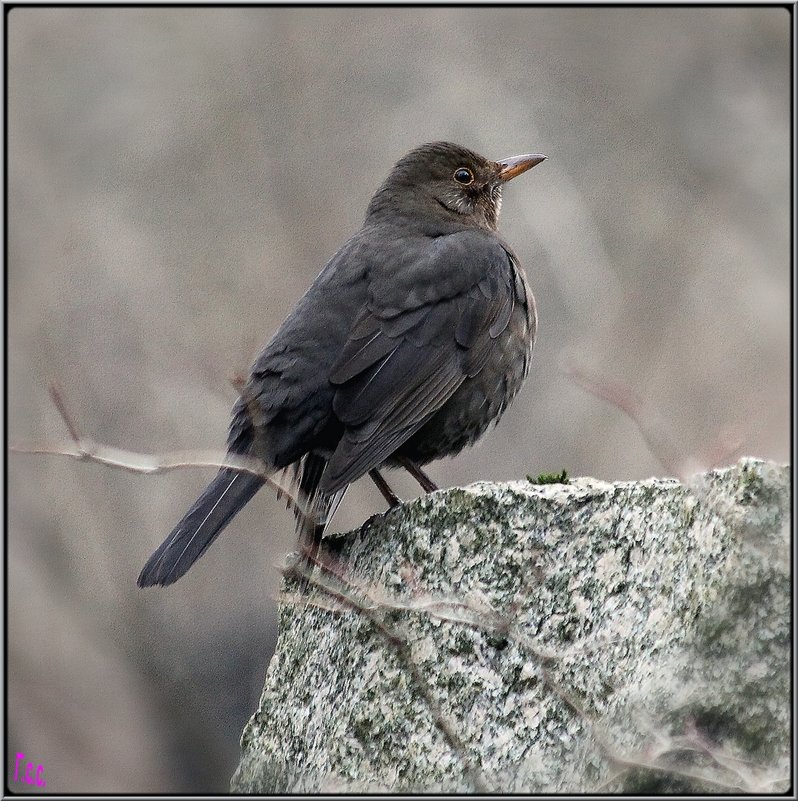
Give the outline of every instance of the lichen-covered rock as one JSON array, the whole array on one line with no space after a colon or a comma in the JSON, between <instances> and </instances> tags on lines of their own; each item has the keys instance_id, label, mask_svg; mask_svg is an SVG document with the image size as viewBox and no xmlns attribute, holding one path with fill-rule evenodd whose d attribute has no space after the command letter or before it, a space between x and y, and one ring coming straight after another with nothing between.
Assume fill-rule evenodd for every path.
<instances>
[{"instance_id":1,"label":"lichen-covered rock","mask_svg":"<svg viewBox=\"0 0 798 801\"><path fill-rule=\"evenodd\" d=\"M527 793L785 790L789 775L790 676L789 467L747 459L732 467L697 476L686 486L672 479L609 484L583 478L567 484L482 484L435 493L395 509L336 541L335 572L345 571L352 597L369 606L370 614L354 610L314 588L309 601L282 604L279 641L258 708L242 736L242 759L231 786L235 792L467 791L475 788ZM446 719L460 742L454 747L435 720Z\"/></svg>"}]
</instances>

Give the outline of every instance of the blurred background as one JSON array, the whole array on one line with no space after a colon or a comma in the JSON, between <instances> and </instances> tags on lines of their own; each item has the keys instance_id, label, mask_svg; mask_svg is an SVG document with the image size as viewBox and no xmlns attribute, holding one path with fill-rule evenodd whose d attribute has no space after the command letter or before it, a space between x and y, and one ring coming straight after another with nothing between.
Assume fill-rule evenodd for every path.
<instances>
[{"instance_id":1,"label":"blurred background","mask_svg":"<svg viewBox=\"0 0 798 801\"><path fill-rule=\"evenodd\" d=\"M707 466L742 454L785 461L789 458L790 204L790 13L777 8L247 9L14 8L8 20L8 429L11 442L67 442L65 427L47 394L47 382L57 378L83 431L102 443L144 452L223 447L234 391L228 379L248 366L329 257L358 227L371 194L398 158L421 142L447 138L496 159L525 152L545 152L549 160L505 189L501 231L518 253L537 298L541 326L529 381L498 427L478 447L428 469L442 487L562 470L612 481L668 474L673 464ZM238 736L256 704L275 638L276 565L293 545L293 516L264 490L184 579L169 589L137 590L139 568L212 476L213 470L188 470L148 477L55 457L14 455L8 460L8 748L44 766L48 792L225 792L238 758ZM630 416L576 384L567 369L625 388L668 441L670 460L651 450ZM346 531L385 506L367 479L351 488L333 526ZM419 493L407 476L395 474L392 482L404 498Z\"/></svg>"}]
</instances>

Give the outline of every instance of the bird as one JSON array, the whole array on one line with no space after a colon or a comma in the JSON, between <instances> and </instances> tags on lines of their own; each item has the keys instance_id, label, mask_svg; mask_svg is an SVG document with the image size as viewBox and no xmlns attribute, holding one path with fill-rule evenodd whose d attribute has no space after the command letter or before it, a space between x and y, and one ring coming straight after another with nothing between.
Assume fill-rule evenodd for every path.
<instances>
[{"instance_id":1,"label":"bird","mask_svg":"<svg viewBox=\"0 0 798 801\"><path fill-rule=\"evenodd\" d=\"M447 142L434 142L418 146L400 159L373 195L361 227L329 261L257 357L233 408L227 443L229 455L255 457L271 471L285 475L305 512L295 508L299 541L315 549L350 483L370 475L391 506L399 502L380 470L404 466L427 492L437 488L422 467L473 444L500 418L528 375L537 328L535 300L516 253L497 232L504 184L545 160L541 154L528 154L492 161L465 147ZM265 483L264 476L224 466L142 568L138 586L170 585L186 573Z\"/></svg>"}]
</instances>

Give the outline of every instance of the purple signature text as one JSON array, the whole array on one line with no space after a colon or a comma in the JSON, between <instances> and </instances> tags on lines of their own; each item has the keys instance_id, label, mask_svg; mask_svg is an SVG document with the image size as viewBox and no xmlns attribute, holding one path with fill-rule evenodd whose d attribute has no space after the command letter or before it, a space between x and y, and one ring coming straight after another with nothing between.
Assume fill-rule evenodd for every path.
<instances>
[{"instance_id":1,"label":"purple signature text","mask_svg":"<svg viewBox=\"0 0 798 801\"><path fill-rule=\"evenodd\" d=\"M34 784L39 787L45 787L44 770L43 765L39 764L38 766L33 762L25 762L26 758L24 753L18 752L16 755L15 769L13 778L15 782L23 782L30 785Z\"/></svg>"}]
</instances>

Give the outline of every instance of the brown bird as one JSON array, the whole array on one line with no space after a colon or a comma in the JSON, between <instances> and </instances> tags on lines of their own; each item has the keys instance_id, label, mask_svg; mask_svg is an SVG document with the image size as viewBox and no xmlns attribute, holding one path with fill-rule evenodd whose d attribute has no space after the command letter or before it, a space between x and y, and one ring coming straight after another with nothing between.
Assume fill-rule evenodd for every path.
<instances>
[{"instance_id":1,"label":"brown bird","mask_svg":"<svg viewBox=\"0 0 798 801\"><path fill-rule=\"evenodd\" d=\"M256 456L275 471L286 470L309 515L296 514L300 540L310 547L316 546L349 484L369 473L390 504L397 501L378 469L404 465L428 491L436 486L419 467L471 445L503 414L528 372L536 330L535 301L514 251L496 233L503 184L545 160L543 155L522 155L493 162L459 145L439 141L416 148L400 160L370 201L362 228L333 256L255 361L248 380L234 408L228 439L229 452ZM139 586L169 585L183 575L265 482L252 474L224 467L145 565L138 579Z\"/></svg>"}]
</instances>

